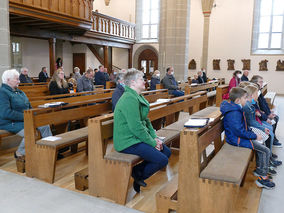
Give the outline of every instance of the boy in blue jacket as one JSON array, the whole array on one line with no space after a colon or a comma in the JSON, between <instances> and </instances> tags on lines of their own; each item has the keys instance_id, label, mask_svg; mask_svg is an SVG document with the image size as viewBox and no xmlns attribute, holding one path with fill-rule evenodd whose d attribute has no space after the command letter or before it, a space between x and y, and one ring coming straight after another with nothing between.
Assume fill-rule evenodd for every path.
<instances>
[{"instance_id":1,"label":"boy in blue jacket","mask_svg":"<svg viewBox=\"0 0 284 213\"><path fill-rule=\"evenodd\" d=\"M258 135L251 131L247 126L245 116L242 108L246 105L247 99L247 93L244 89L238 87L232 88L229 94L229 101L223 101L220 107L220 111L221 111L224 117L223 121L226 137L226 142L232 145L243 147L252 149L256 151L257 158L256 159L256 171L259 176L256 182L257 186L262 187L267 189L271 189L275 187L275 183L271 182L267 175L268 173L269 160L271 155L271 153L269 149L258 142L262 140L262 136Z\"/></svg>"}]
</instances>

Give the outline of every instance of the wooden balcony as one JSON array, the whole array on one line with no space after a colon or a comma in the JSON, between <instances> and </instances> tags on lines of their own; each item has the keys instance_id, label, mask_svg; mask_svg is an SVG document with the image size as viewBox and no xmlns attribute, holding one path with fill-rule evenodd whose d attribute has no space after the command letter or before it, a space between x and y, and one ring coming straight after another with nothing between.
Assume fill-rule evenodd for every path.
<instances>
[{"instance_id":1,"label":"wooden balcony","mask_svg":"<svg viewBox=\"0 0 284 213\"><path fill-rule=\"evenodd\" d=\"M134 24L112 17L96 12L92 12L92 26L91 30L85 33L86 36L108 39L109 40L118 41L126 43L134 43L135 41L135 24Z\"/></svg>"},{"instance_id":2,"label":"wooden balcony","mask_svg":"<svg viewBox=\"0 0 284 213\"><path fill-rule=\"evenodd\" d=\"M28 23L40 24L43 23L47 25L50 23L56 23L60 26L64 26L63 25L77 28L86 30L90 30L92 26L92 18L93 0L9 0L9 8L10 14L14 15L15 19L11 21L15 24L17 19L21 19L22 23L24 23L23 17Z\"/></svg>"}]
</instances>

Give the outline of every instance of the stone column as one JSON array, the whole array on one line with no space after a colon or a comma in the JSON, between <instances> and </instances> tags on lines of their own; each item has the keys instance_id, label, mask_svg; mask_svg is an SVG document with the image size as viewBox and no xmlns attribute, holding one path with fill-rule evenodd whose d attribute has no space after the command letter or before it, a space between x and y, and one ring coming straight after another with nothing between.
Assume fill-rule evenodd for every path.
<instances>
[{"instance_id":1,"label":"stone column","mask_svg":"<svg viewBox=\"0 0 284 213\"><path fill-rule=\"evenodd\" d=\"M0 3L0 76L2 76L2 73L6 70L10 68L11 64L10 59L11 61L10 48L10 38L9 19L9 1L7 0L1 0ZM0 82L2 82L2 78L0 78Z\"/></svg>"},{"instance_id":2,"label":"stone column","mask_svg":"<svg viewBox=\"0 0 284 213\"><path fill-rule=\"evenodd\" d=\"M186 80L188 75L188 62L189 28L190 6L190 0L160 0L160 11L159 44L159 69L164 77L167 66L173 66L175 71L175 78L178 80Z\"/></svg>"},{"instance_id":3,"label":"stone column","mask_svg":"<svg viewBox=\"0 0 284 213\"><path fill-rule=\"evenodd\" d=\"M208 53L209 33L210 17L210 16L213 5L214 0L201 0L202 2L202 7L204 18L203 36L203 41L202 56L201 67L206 69L207 71Z\"/></svg>"}]
</instances>

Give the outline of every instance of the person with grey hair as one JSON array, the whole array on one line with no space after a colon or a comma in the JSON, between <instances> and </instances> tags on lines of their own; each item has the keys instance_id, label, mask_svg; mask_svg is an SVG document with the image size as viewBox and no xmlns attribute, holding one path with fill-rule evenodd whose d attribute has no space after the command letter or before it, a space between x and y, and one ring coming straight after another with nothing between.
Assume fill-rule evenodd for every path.
<instances>
[{"instance_id":1,"label":"person with grey hair","mask_svg":"<svg viewBox=\"0 0 284 213\"><path fill-rule=\"evenodd\" d=\"M138 194L140 191L140 186L146 187L147 185L144 181L158 171L163 168L168 164L168 160L171 154L170 149L162 143L162 142L157 136L148 117L149 109L150 109L148 101L140 93L145 90L145 82L143 78L143 73L136 70L126 72L124 77L125 91L117 103L114 113L114 126L113 135L114 147L116 151L128 154L132 154L140 156L145 161L133 167L132 176L134 178L133 187Z\"/></svg>"},{"instance_id":2,"label":"person with grey hair","mask_svg":"<svg viewBox=\"0 0 284 213\"><path fill-rule=\"evenodd\" d=\"M14 69L10 70L7 70L3 73L2 78L2 85L0 89L0 129L8 131L16 134L23 138L17 150L14 154L15 158L20 158L24 159L25 153L24 130L24 110L27 110L31 108L30 102L24 92L18 89L18 86L20 82L19 77L19 73ZM41 136L44 137L51 136L52 134L49 126L44 126L38 128L41 133Z\"/></svg>"},{"instance_id":3,"label":"person with grey hair","mask_svg":"<svg viewBox=\"0 0 284 213\"><path fill-rule=\"evenodd\" d=\"M47 82L48 78L47 69L46 67L42 67L42 69L40 73L39 74L39 82Z\"/></svg>"},{"instance_id":4,"label":"person with grey hair","mask_svg":"<svg viewBox=\"0 0 284 213\"><path fill-rule=\"evenodd\" d=\"M86 71L86 72L77 82L77 92L92 91L94 90L93 77L94 79L94 70L90 68Z\"/></svg>"},{"instance_id":5,"label":"person with grey hair","mask_svg":"<svg viewBox=\"0 0 284 213\"><path fill-rule=\"evenodd\" d=\"M26 67L22 67L24 68L21 68L21 73L19 77L20 81L20 83L33 83L32 79L28 76L28 69Z\"/></svg>"},{"instance_id":6,"label":"person with grey hair","mask_svg":"<svg viewBox=\"0 0 284 213\"><path fill-rule=\"evenodd\" d=\"M75 66L74 71L75 76L74 76L76 81L78 81L78 79L80 79L82 77L80 73L80 68L76 67Z\"/></svg>"},{"instance_id":7,"label":"person with grey hair","mask_svg":"<svg viewBox=\"0 0 284 213\"><path fill-rule=\"evenodd\" d=\"M116 88L112 95L112 110L114 113L115 107L116 105L121 96L123 95L124 91L125 84L124 83L124 77L125 73L121 72L119 72L116 77L115 82L116 80Z\"/></svg>"}]
</instances>

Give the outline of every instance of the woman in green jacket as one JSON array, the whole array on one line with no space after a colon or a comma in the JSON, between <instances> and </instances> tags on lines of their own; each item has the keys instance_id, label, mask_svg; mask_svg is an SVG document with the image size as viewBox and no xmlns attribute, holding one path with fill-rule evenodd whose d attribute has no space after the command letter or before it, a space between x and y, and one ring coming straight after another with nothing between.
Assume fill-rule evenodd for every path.
<instances>
[{"instance_id":1,"label":"woman in green jacket","mask_svg":"<svg viewBox=\"0 0 284 213\"><path fill-rule=\"evenodd\" d=\"M144 159L144 161L133 168L132 175L134 179L133 187L136 192L140 192L140 186L146 187L144 180L148 178L156 172L168 164L168 159L171 154L170 150L167 146L163 145L162 141L158 139L154 130L148 117L149 109L149 102L140 94L145 88L145 83L143 79L143 73L137 70L133 70L126 73L124 78L125 84L125 91L117 103L114 113L114 146L115 150L124 153L137 155Z\"/></svg>"}]
</instances>

